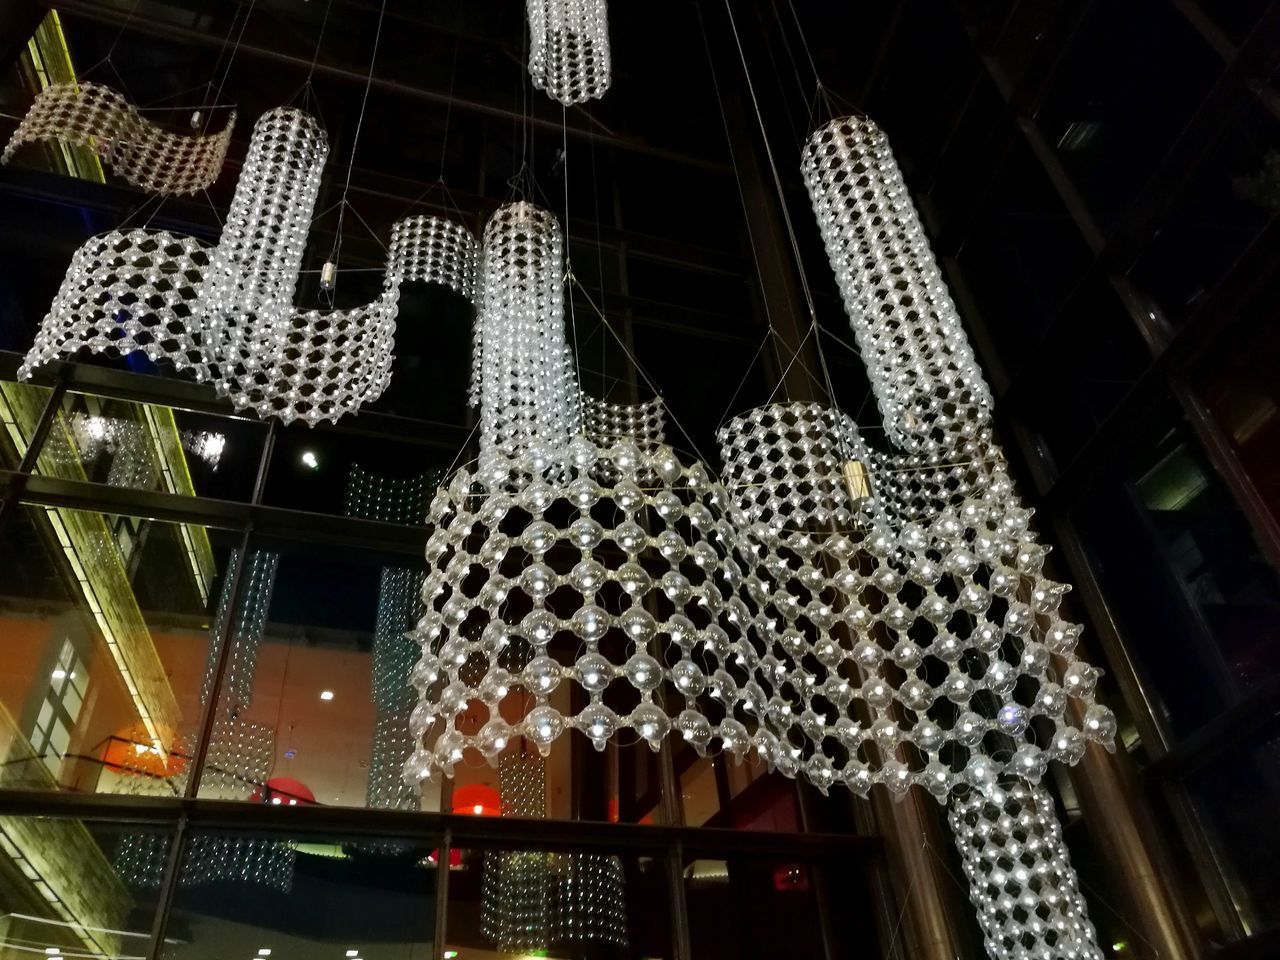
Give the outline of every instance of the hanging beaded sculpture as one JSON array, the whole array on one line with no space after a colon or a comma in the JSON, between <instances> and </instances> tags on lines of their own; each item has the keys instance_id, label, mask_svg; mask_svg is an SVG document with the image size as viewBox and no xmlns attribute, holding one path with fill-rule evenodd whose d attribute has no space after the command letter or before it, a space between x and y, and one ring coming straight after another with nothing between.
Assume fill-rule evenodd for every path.
<instances>
[{"instance_id":1,"label":"hanging beaded sculpture","mask_svg":"<svg viewBox=\"0 0 1280 960\"><path fill-rule=\"evenodd\" d=\"M40 91L0 156L0 164L7 164L22 145L41 140L54 140L91 149L128 183L150 192L165 195L196 194L212 185L222 169L237 114L231 111L224 129L212 135L171 133L141 117L136 107L117 91L95 83L54 83Z\"/></svg>"}]
</instances>

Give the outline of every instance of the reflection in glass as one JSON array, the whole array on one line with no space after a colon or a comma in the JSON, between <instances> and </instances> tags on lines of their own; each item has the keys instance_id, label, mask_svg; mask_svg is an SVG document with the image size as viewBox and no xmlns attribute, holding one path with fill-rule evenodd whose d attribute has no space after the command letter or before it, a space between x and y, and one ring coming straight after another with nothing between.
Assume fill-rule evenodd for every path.
<instances>
[{"instance_id":1,"label":"reflection in glass","mask_svg":"<svg viewBox=\"0 0 1280 960\"><path fill-rule=\"evenodd\" d=\"M410 715L416 701L415 690L410 681L410 672L419 655L417 644L408 634L421 614L422 572L409 567L387 566L381 569L372 657L372 693L375 715L366 798L369 808L414 810L420 808L416 792L405 782L402 773L404 763L413 752L414 740L410 731ZM434 490L444 476L442 470L408 477L385 476L353 463L348 481L344 511L347 516L407 525L421 525L426 518L428 491Z\"/></svg>"},{"instance_id":2,"label":"reflection in glass","mask_svg":"<svg viewBox=\"0 0 1280 960\"><path fill-rule=\"evenodd\" d=\"M1123 635L1159 703L1155 706L1180 734L1189 734L1280 672L1280 632L1280 580L1256 543L1249 525L1183 425L1176 407L1167 407L1145 420L1149 433L1135 441L1130 457L1084 498L1075 519Z\"/></svg>"},{"instance_id":3,"label":"reflection in glass","mask_svg":"<svg viewBox=\"0 0 1280 960\"><path fill-rule=\"evenodd\" d=\"M0 958L61 957L141 958L147 954L155 905L153 896L114 868L110 854L118 839L114 827L76 820L0 816ZM166 852L171 839L167 834L154 833L156 848Z\"/></svg>"},{"instance_id":4,"label":"reflection in glass","mask_svg":"<svg viewBox=\"0 0 1280 960\"><path fill-rule=\"evenodd\" d=\"M660 862L646 857L622 856L603 851L529 849L517 851L455 849L450 871L449 914L445 955L470 960L526 960L530 957L573 958L577 960L655 960L669 956L667 884ZM532 762L521 769L536 782L536 765Z\"/></svg>"},{"instance_id":5,"label":"reflection in glass","mask_svg":"<svg viewBox=\"0 0 1280 960\"><path fill-rule=\"evenodd\" d=\"M1231 749L1196 773L1188 781L1189 792L1214 853L1213 861L1222 874L1233 906L1246 933L1252 934L1280 923L1280 825L1274 813L1280 808L1280 738L1273 738L1256 746Z\"/></svg>"},{"instance_id":6,"label":"reflection in glass","mask_svg":"<svg viewBox=\"0 0 1280 960\"><path fill-rule=\"evenodd\" d=\"M736 861L696 859L685 866L684 878L693 960L717 960L722 957L750 956L771 957L828 957L823 944L822 927L816 894L817 868L802 863L746 860ZM842 906L841 924L855 925L859 910ZM874 949L868 949L866 956L876 956Z\"/></svg>"},{"instance_id":7,"label":"reflection in glass","mask_svg":"<svg viewBox=\"0 0 1280 960\"><path fill-rule=\"evenodd\" d=\"M37 458L36 473L45 476L190 497L199 495L228 499L247 499L251 493L266 428L257 422L73 392L64 394L51 430ZM5 423L12 466L24 454L49 392L22 384L4 382L0 384L0 417Z\"/></svg>"},{"instance_id":8,"label":"reflection in glass","mask_svg":"<svg viewBox=\"0 0 1280 960\"><path fill-rule=\"evenodd\" d=\"M499 950L519 952L545 951L554 944L609 944L625 949L628 945L623 867L618 857L580 853L557 854L540 851L519 850L486 853L483 865L480 930ZM528 747L520 752L506 754L499 763L501 816L539 818L546 815L546 760ZM477 805L467 812L483 813L483 806Z\"/></svg>"},{"instance_id":9,"label":"reflection in glass","mask_svg":"<svg viewBox=\"0 0 1280 960\"><path fill-rule=\"evenodd\" d=\"M293 863L290 884L250 884L234 874L208 876L203 883L180 885L176 893L163 956L168 960L252 960L259 956L277 960L317 960L359 957L363 960L431 960L435 921L436 867L427 856L439 841L433 837L415 841L384 838L266 834L220 831L194 831L182 870L209 850L288 850Z\"/></svg>"},{"instance_id":10,"label":"reflection in glass","mask_svg":"<svg viewBox=\"0 0 1280 960\"><path fill-rule=\"evenodd\" d=\"M54 507L23 506L7 529L0 553L0 625L6 645L0 663L0 739L6 752L0 783L9 787L126 793L139 768L162 783L184 770L190 736L200 723L200 675L208 651L209 601L222 566L206 528ZM192 563L194 544L199 544L200 563Z\"/></svg>"}]
</instances>

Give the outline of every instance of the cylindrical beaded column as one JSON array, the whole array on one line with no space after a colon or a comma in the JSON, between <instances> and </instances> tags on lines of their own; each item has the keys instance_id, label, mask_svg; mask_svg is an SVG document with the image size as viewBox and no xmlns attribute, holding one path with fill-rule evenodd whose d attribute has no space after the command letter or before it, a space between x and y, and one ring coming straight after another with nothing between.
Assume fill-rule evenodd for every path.
<instances>
[{"instance_id":1,"label":"cylindrical beaded column","mask_svg":"<svg viewBox=\"0 0 1280 960\"><path fill-rule=\"evenodd\" d=\"M1104 960L1069 856L1051 796L1044 787L1013 779L983 791L973 790L953 798L948 817L984 935L987 951L992 960Z\"/></svg>"},{"instance_id":2,"label":"cylindrical beaded column","mask_svg":"<svg viewBox=\"0 0 1280 960\"><path fill-rule=\"evenodd\" d=\"M579 421L578 394L572 373L564 327L563 242L559 224L550 212L523 201L500 207L487 223L484 234L481 307L477 321L481 346L477 360L481 399L480 436L480 473L507 473L512 457L528 455L535 465L545 466L559 459Z\"/></svg>"},{"instance_id":3,"label":"cylindrical beaded column","mask_svg":"<svg viewBox=\"0 0 1280 960\"><path fill-rule=\"evenodd\" d=\"M288 331L281 326L289 322L304 249L328 150L327 136L317 120L291 108L276 108L263 115L255 125L249 149L217 247L206 272L201 298L208 315L211 358L220 373L218 384L223 393L250 393L277 377L271 360L280 356Z\"/></svg>"},{"instance_id":4,"label":"cylindrical beaded column","mask_svg":"<svg viewBox=\"0 0 1280 960\"><path fill-rule=\"evenodd\" d=\"M906 186L883 131L867 118L846 116L815 130L803 148L802 172L825 245L891 441L910 453L943 454L955 451L988 417L990 394L937 265Z\"/></svg>"},{"instance_id":5,"label":"cylindrical beaded column","mask_svg":"<svg viewBox=\"0 0 1280 960\"><path fill-rule=\"evenodd\" d=\"M611 57L608 30L607 0L526 0L530 33L529 70L534 86L547 92L549 96L567 106L602 97L611 83Z\"/></svg>"}]
</instances>

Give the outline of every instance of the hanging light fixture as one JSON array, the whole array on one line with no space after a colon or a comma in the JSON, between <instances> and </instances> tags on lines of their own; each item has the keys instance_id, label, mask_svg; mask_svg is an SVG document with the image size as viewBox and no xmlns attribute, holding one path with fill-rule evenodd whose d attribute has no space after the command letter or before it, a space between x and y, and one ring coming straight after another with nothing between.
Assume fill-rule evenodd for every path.
<instances>
[{"instance_id":1,"label":"hanging light fixture","mask_svg":"<svg viewBox=\"0 0 1280 960\"><path fill-rule=\"evenodd\" d=\"M720 431L726 483L750 523L746 531L756 557L762 616L761 683L770 695L768 724L781 743L776 763L789 776L801 771L822 791L839 782L860 793L879 782L900 796L916 783L943 799L958 785L982 786L1004 771L1037 781L1051 758L1077 763L1089 738L1108 740L1097 731L1075 729L1064 717L1070 699L1082 700L1087 718L1102 710L1092 699L1095 671L1071 654L1078 629L1057 619L1060 588L1042 577L1043 551L1030 540L1024 514L989 529L990 504L1004 488L989 488L946 509L932 522L895 526L878 499L848 485L846 465L873 463L869 481L877 485L883 463L875 462L848 417L817 404L781 404L760 408L730 422ZM1055 654L1064 658L1063 684L1058 682L1050 661ZM1042 750L1031 733L1033 721L1050 745Z\"/></svg>"},{"instance_id":2,"label":"hanging light fixture","mask_svg":"<svg viewBox=\"0 0 1280 960\"><path fill-rule=\"evenodd\" d=\"M116 90L93 82L53 83L40 91L0 156L0 164L7 164L22 145L41 140L54 140L91 149L127 182L146 191L164 195L196 194L213 184L222 169L237 113L231 112L224 129L212 135L171 133L142 118L134 104Z\"/></svg>"},{"instance_id":3,"label":"hanging light fixture","mask_svg":"<svg viewBox=\"0 0 1280 960\"><path fill-rule=\"evenodd\" d=\"M647 449L656 448L665 442L665 410L663 401L660 396L638 404L615 404L594 398L584 392L580 396L582 415L582 427L584 435L598 443L607 444L621 438L632 440Z\"/></svg>"},{"instance_id":4,"label":"hanging light fixture","mask_svg":"<svg viewBox=\"0 0 1280 960\"><path fill-rule=\"evenodd\" d=\"M1099 672L1073 655L1080 628L1062 618L1059 607L1069 587L1043 576L1047 548L1039 543L1009 478L990 423L991 398L884 133L866 117L834 119L809 137L802 154L802 171L819 226L890 440L902 452L874 458L871 474L889 529L884 543L906 583L951 583L952 591L927 598L915 611L934 623L932 642L925 648L908 631L888 653L876 643L858 647L854 658L902 667L909 679L898 685L878 680L903 707L918 693L924 712L909 740L919 746L924 722L929 740L947 736L926 707L938 688L961 709L948 734L969 749L962 777L932 758L919 775L941 797L952 782L949 817L992 960L1101 958L1046 789L1037 785L1050 757L1076 764L1090 739L1112 750L1117 722L1110 710L1092 700ZM967 654L962 672L954 664L940 689L914 662L951 655L953 637ZM1071 699L1080 700L1081 730L1064 721ZM1029 739L1032 721L1045 733L1043 750ZM964 612L963 631L951 619Z\"/></svg>"},{"instance_id":5,"label":"hanging light fixture","mask_svg":"<svg viewBox=\"0 0 1280 960\"><path fill-rule=\"evenodd\" d=\"M608 29L607 0L527 0L526 4L530 34L529 59L528 67L534 86L566 106L602 98L611 84L611 58Z\"/></svg>"},{"instance_id":6,"label":"hanging light fixture","mask_svg":"<svg viewBox=\"0 0 1280 960\"><path fill-rule=\"evenodd\" d=\"M751 712L765 706L752 677L754 652L743 636L752 613L737 592L744 567L737 555L727 496L701 465L683 466L668 446L645 448L627 437L602 446L577 433L579 406L564 337L561 240L554 217L522 202L499 210L486 228L479 367L482 397L479 469L463 468L438 493L431 507L423 617L416 632L423 653L411 676L421 696L411 721L420 747L406 765L405 778L413 785L440 770L448 775L471 747L495 763L516 737L524 737L543 754L568 729L581 730L599 750L620 730L631 729L654 749L674 729L702 753L715 737L738 756L749 747ZM550 698L563 682L578 684L589 703L569 717ZM529 710L513 724L503 719L498 706L516 687L528 695ZM512 642L530 644L534 653L516 675L501 662ZM620 716L603 701L611 689L636 705ZM479 729L463 720L473 702L489 717ZM663 688L686 705L669 715Z\"/></svg>"},{"instance_id":7,"label":"hanging light fixture","mask_svg":"<svg viewBox=\"0 0 1280 960\"><path fill-rule=\"evenodd\" d=\"M1013 778L984 791L972 790L955 796L948 817L987 949L992 960L1103 960L1076 873L1071 866L1051 797L1045 788Z\"/></svg>"},{"instance_id":8,"label":"hanging light fixture","mask_svg":"<svg viewBox=\"0 0 1280 960\"><path fill-rule=\"evenodd\" d=\"M903 451L926 454L956 453L966 438L989 420L991 396L934 258L908 190L882 130L865 117L845 117L821 127L809 137L802 154L802 173L857 343L865 363L889 439Z\"/></svg>"},{"instance_id":9,"label":"hanging light fixture","mask_svg":"<svg viewBox=\"0 0 1280 960\"><path fill-rule=\"evenodd\" d=\"M464 227L431 217L414 216L395 224L381 295L369 304L345 311L296 310L292 304L328 145L318 121L297 110L279 107L258 120L220 240L214 247L160 230L113 231L91 239L79 249L18 373L26 380L38 366L81 349L123 355L138 351L209 381L238 408L283 421L331 422L380 396L390 377L400 285L408 281L440 282L467 296L474 296L479 247Z\"/></svg>"},{"instance_id":10,"label":"hanging light fixture","mask_svg":"<svg viewBox=\"0 0 1280 960\"><path fill-rule=\"evenodd\" d=\"M478 376L480 403L480 461L482 473L499 481L517 459L524 457L536 471L563 459L567 443L580 418L569 350L564 331L563 242L558 222L550 212L523 201L500 207L485 226L481 300L478 321L480 352L472 361Z\"/></svg>"}]
</instances>

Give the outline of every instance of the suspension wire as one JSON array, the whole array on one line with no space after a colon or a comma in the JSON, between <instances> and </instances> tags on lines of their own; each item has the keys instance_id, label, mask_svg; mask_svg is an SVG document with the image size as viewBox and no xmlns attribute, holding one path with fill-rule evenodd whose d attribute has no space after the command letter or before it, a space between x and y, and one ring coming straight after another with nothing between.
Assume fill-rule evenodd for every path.
<instances>
[{"instance_id":1,"label":"suspension wire","mask_svg":"<svg viewBox=\"0 0 1280 960\"><path fill-rule=\"evenodd\" d=\"M831 404L835 407L836 401L833 383L820 336L816 332L819 328L815 304L796 233L758 99L732 9L731 0L725 0L725 6L756 115L771 171L804 295L810 314L811 327L815 332L814 345L827 387L827 393Z\"/></svg>"},{"instance_id":2,"label":"suspension wire","mask_svg":"<svg viewBox=\"0 0 1280 960\"><path fill-rule=\"evenodd\" d=\"M455 37L454 50L450 76L450 81L442 140L440 164L438 176L438 182L443 183L446 163L450 127L452 103L456 80L460 39Z\"/></svg>"},{"instance_id":3,"label":"suspension wire","mask_svg":"<svg viewBox=\"0 0 1280 960\"><path fill-rule=\"evenodd\" d=\"M803 127L798 127L790 103L791 95L783 93L780 99L787 118L789 128L792 132L796 143L802 143L809 130ZM771 43L766 39L764 49L774 76L778 89L781 94L785 87L784 73ZM801 102L805 102L804 91L793 59L791 64L799 90ZM764 27L763 22L759 26Z\"/></svg>"},{"instance_id":4,"label":"suspension wire","mask_svg":"<svg viewBox=\"0 0 1280 960\"><path fill-rule=\"evenodd\" d=\"M800 19L795 8L793 0L786 0L803 50L814 78L818 99L825 103L830 116L834 117L836 112L831 101L831 91L822 81L815 60Z\"/></svg>"},{"instance_id":5,"label":"suspension wire","mask_svg":"<svg viewBox=\"0 0 1280 960\"><path fill-rule=\"evenodd\" d=\"M316 42L305 83L306 87L311 88L314 75L326 30L327 24L332 6L332 0L327 0Z\"/></svg>"},{"instance_id":6,"label":"suspension wire","mask_svg":"<svg viewBox=\"0 0 1280 960\"><path fill-rule=\"evenodd\" d=\"M337 227L334 242L329 259L335 266L335 281L334 286L336 289L336 268L340 260L345 212L350 205L348 199L350 183L360 139L373 77L388 0L382 0L379 16L377 23L366 81L353 139L346 177L339 210ZM331 306L333 301L333 290L330 294Z\"/></svg>"},{"instance_id":7,"label":"suspension wire","mask_svg":"<svg viewBox=\"0 0 1280 960\"><path fill-rule=\"evenodd\" d=\"M777 0L770 0L770 7L777 27L777 31L788 60L792 68L797 89L807 103L809 98L805 93L805 86L801 76L799 64L787 35L787 30L783 23L777 4Z\"/></svg>"},{"instance_id":8,"label":"suspension wire","mask_svg":"<svg viewBox=\"0 0 1280 960\"><path fill-rule=\"evenodd\" d=\"M111 64L111 59L118 45L133 19L141 0L134 0L127 15L109 48L105 56L81 72L81 76L86 76L104 63ZM112 68L123 87L123 80L112 64Z\"/></svg>"},{"instance_id":9,"label":"suspension wire","mask_svg":"<svg viewBox=\"0 0 1280 960\"><path fill-rule=\"evenodd\" d=\"M617 341L635 369L639 373L656 397L662 397L662 392L624 340L609 322L606 316L577 278L571 275L568 279L572 285L576 285L599 318L603 326ZM680 421L668 404L664 405L674 424L689 442L691 450L709 471L714 472L710 461L698 447L691 434Z\"/></svg>"},{"instance_id":10,"label":"suspension wire","mask_svg":"<svg viewBox=\"0 0 1280 960\"><path fill-rule=\"evenodd\" d=\"M256 7L257 0L250 0L250 2L234 44L228 57L226 66L216 92L213 96L213 102L219 102L236 56L241 45L245 31ZM211 117L206 117L201 133L208 133ZM207 109L203 103L201 109ZM215 74L217 67L215 63ZM234 27L234 18L232 26Z\"/></svg>"},{"instance_id":11,"label":"suspension wire","mask_svg":"<svg viewBox=\"0 0 1280 960\"><path fill-rule=\"evenodd\" d=\"M600 302L602 312L607 309L603 261L603 248L601 228L599 196L599 184L597 176L595 141L595 132L590 132L589 141L591 164L591 177L596 234L597 276L599 282ZM608 337L601 336L601 376L606 378ZM625 264L619 263L618 270L626 270ZM614 378L615 382L629 382ZM568 237L566 224L566 242ZM616 184L616 179L610 182Z\"/></svg>"},{"instance_id":12,"label":"suspension wire","mask_svg":"<svg viewBox=\"0 0 1280 960\"><path fill-rule=\"evenodd\" d=\"M737 163L732 135L729 126L713 58L700 4L694 4L696 11L705 51L734 173L735 183L743 211L753 261L756 268L756 279L764 309L767 331L766 340L770 341L778 370L784 366L778 346L779 337L774 326L769 301L763 286L762 272L739 167ZM747 375L751 372L748 366Z\"/></svg>"},{"instance_id":13,"label":"suspension wire","mask_svg":"<svg viewBox=\"0 0 1280 960\"><path fill-rule=\"evenodd\" d=\"M574 276L572 266L570 232L570 178L567 142L567 106L562 104L562 151L561 156L563 167L562 173L564 184L564 225L563 230L565 258L565 275L563 283L568 284L569 278ZM570 319L570 325L573 342L573 356L579 391L582 383L578 336L572 290L570 285L568 292L568 304Z\"/></svg>"}]
</instances>

